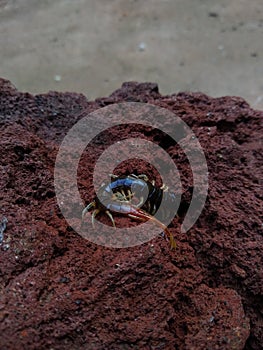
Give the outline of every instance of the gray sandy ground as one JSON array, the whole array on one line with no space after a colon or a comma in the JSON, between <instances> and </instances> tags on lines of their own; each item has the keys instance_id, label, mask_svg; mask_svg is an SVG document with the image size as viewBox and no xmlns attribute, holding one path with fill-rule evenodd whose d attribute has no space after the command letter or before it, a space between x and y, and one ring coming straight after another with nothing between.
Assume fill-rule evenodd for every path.
<instances>
[{"instance_id":1,"label":"gray sandy ground","mask_svg":"<svg viewBox=\"0 0 263 350\"><path fill-rule=\"evenodd\" d=\"M157 82L162 93L169 93L181 91L201 91L212 96L233 95L244 97L255 109L263 109L263 0L224 0L220 1L212 0L81 0L70 1L66 0L0 0L0 76L8 79L21 90L38 93L50 90L83 92L90 99L107 95L119 87L123 82L132 80Z\"/></svg>"}]
</instances>

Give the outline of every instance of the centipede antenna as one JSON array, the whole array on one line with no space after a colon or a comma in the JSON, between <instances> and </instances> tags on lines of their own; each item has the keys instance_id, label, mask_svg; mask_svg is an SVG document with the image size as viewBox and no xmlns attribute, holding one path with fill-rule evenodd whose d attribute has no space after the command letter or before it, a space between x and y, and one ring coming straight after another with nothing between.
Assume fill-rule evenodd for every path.
<instances>
[{"instance_id":1,"label":"centipede antenna","mask_svg":"<svg viewBox=\"0 0 263 350\"><path fill-rule=\"evenodd\" d=\"M115 222L111 213L107 210L106 213L109 217L110 218L114 228L116 228Z\"/></svg>"}]
</instances>

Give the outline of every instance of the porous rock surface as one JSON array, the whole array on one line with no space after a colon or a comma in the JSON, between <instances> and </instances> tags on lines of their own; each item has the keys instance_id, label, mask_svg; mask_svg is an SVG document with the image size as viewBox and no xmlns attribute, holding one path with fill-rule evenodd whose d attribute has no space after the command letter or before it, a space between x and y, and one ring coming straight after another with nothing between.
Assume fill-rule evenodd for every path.
<instances>
[{"instance_id":1,"label":"porous rock surface","mask_svg":"<svg viewBox=\"0 0 263 350\"><path fill-rule=\"evenodd\" d=\"M182 350L229 349L260 350L263 345L263 339L262 198L262 123L263 112L252 110L243 99L235 97L211 98L201 93L181 93L162 97L156 84L144 83L126 83L109 97L90 102L81 94L52 92L35 96L17 91L8 81L0 79L0 145L1 149L0 170L0 220L7 218L8 222L1 234L0 259L0 344L1 350L28 349L178 349ZM68 131L83 115L110 104L130 101L148 103L168 109L184 120L196 134L207 158L209 174L209 192L203 212L194 226L186 233L178 232L178 217L171 223L170 228L177 242L177 250L170 250L168 241L160 236L143 245L121 249L107 248L88 241L72 230L61 213L57 203L53 181L54 162L61 142ZM191 199L191 184L188 167L179 149L165 142L165 135L158 136L155 130L147 132L147 139L162 145L177 162L182 176L183 190L181 216ZM89 157L80 164L80 186L85 202L90 201L94 194L92 183L92 168L102 149L98 140L89 149ZM149 173L147 166L133 161L119 166L119 173ZM131 131L129 126L122 131L122 138L128 137ZM112 129L109 142L121 135ZM119 217L120 223L132 221L125 217Z\"/></svg>"}]
</instances>

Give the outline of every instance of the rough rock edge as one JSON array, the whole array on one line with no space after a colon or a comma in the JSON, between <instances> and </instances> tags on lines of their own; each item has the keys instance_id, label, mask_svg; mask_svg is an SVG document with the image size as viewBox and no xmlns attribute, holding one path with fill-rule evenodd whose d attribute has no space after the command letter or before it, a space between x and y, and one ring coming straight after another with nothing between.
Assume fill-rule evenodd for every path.
<instances>
[{"instance_id":1,"label":"rough rock edge","mask_svg":"<svg viewBox=\"0 0 263 350\"><path fill-rule=\"evenodd\" d=\"M88 255L96 254L96 261L89 260L86 252L81 248L83 241L73 233L65 234L66 228L64 221L58 215L55 221L47 212L54 204L51 192L48 196L48 188L53 179L49 172L52 168L50 164L54 158L54 146L67 130L60 129L67 128L77 120L80 111L87 108L91 111L107 104L124 101L135 101L155 103L170 109L179 111L189 123L212 128L216 126L222 134L230 132L234 124L246 125L258 124L259 118L262 118L262 112L252 111L243 99L226 97L219 99L212 99L203 94L197 93L182 93L170 96L161 96L158 91L158 86L154 84L125 83L121 89L116 91L109 98L98 99L94 102L89 102L82 96L76 94L50 93L46 95L33 96L25 93L19 93L9 82L2 80L0 85L1 113L1 134L3 130L3 125L8 127L7 137L3 143L6 159L1 158L5 167L9 167L8 158L11 154L10 162L14 162L14 170L17 158L12 159L14 139L19 143L19 147L15 149L15 153L26 166L36 167L38 174L43 175L40 184L34 193L36 205L40 203L43 208L42 216L35 218L35 227L38 240L32 245L33 253L28 255L28 248L20 248L28 245L33 235L21 235L21 229L27 230L32 225L27 224L28 217L26 208L28 204L19 201L14 205L16 199L22 200L26 197L23 191L23 182L24 178L18 177L17 183L10 186L7 194L9 198L5 196L2 207L8 209L8 213L16 224L21 209L22 213L19 231L11 221L7 238L15 245L21 247L4 250L5 259L1 261L1 270L5 288L4 299L12 289L17 299L23 302L22 293L41 293L36 298L37 304L43 302L43 295L49 309L48 299L51 292L49 286L50 280L53 289L60 290L61 282L56 281L62 269L63 263L67 266L69 262L65 252L77 247L85 261L89 261L89 267L96 271L97 264L102 262L104 269L99 268L103 279L95 281L95 289L89 290L91 295L81 292L75 287L76 277L66 269L64 273L69 274L72 281L72 295L78 296L78 301L82 300L84 304L82 312L90 311L89 304L91 300L96 301L96 296L92 296L92 290L95 294L103 290L102 286L108 283L112 284L107 275L111 273L117 289L123 291L117 280L125 279L124 285L132 292L134 285L126 282L130 277L133 281L138 272L145 276L141 282L144 286L149 278L158 284L158 279L147 272L153 270L159 278L163 278L161 265L163 265L167 274L163 281L167 287L162 291L164 298L158 294L158 304L154 303L158 315L164 317L158 326L164 333L154 338L151 347L147 347L144 336L151 319L147 317L139 326L145 332L140 332L136 323L129 322L130 331L122 328L119 332L124 332L127 339L123 339L123 345L107 343L107 348L128 348L132 345L147 349L168 348L176 341L182 346L179 339L171 338L172 333L180 336L181 332L188 332L183 336L185 349L207 349L211 348L228 349L243 349L249 330L248 319L244 316L241 299L237 292L241 295L252 324L252 333L245 349L259 349L262 333L260 333L260 322L253 318L253 311L257 316L257 308L262 310L262 304L253 309L252 305L255 301L259 302L262 285L258 279L249 274L252 269L245 267L241 268L233 262L225 276L221 272L222 284L215 284L215 280L212 275L213 271L218 271L219 265L209 269L208 263L216 264L216 259L220 259L220 242L217 237L213 237L215 244L219 244L218 248L205 259L204 255L208 253L211 247L206 239L198 234L214 211L208 208L197 229L188 236L190 246L186 243L185 238L181 237L181 246L178 250L179 257L174 258L169 252L168 257L163 257L163 253L167 254L165 241L159 240L154 252L149 253L149 247L141 247L132 251L128 251L120 256L114 251L100 249L91 245L87 245ZM3 307L1 327L4 343L7 349L17 345L22 346L26 345L28 349L32 348L32 341L35 337L39 340L40 348L51 342L53 348L61 348L56 341L60 337L46 330L42 319L44 327L40 330L47 332L44 340L39 334L33 323L28 321L20 322L19 333L16 333L15 324L11 322L12 328L8 328L9 313L15 315L19 306L13 307L6 301L9 308ZM211 323L219 322L217 332L218 339L207 339L207 335L211 333L211 324L200 329L200 322L202 328L207 321ZM217 305L221 305L220 298L225 297L227 307L221 309L223 320L218 315L214 316L211 310ZM66 306L61 308L61 314L66 313L68 321L73 310L71 304L65 298L61 301ZM249 241L250 247L247 248L251 256L257 257L259 242L257 242L257 248L253 243L253 239ZM105 348L100 341L105 336L101 329L102 334L95 337L94 345L97 350ZM210 306L203 310L200 301L205 299L209 295L213 295ZM175 290L174 279L175 275L182 276L184 284L179 285L179 290ZM42 268L50 274L46 279L38 281L38 274ZM50 319L47 325L58 319L60 313L54 318L54 309L49 316L44 314L44 319ZM180 314L180 308L184 308L187 316L176 318L175 309ZM159 302L168 312L168 316L162 315L162 308L157 308ZM30 314L30 310L18 315L15 321L19 322L19 318ZM45 247L48 256L43 257L41 251L41 245ZM122 271L117 273L114 261L118 261L117 265L122 267ZM236 282L230 284L229 278L231 274L236 277ZM219 337L223 328L226 334L230 331L230 336ZM16 185L21 185L21 192L17 198ZM206 113L214 113L213 123L209 118ZM248 289L251 302L247 299L246 293L242 288ZM33 154L30 160L23 158L25 154ZM28 287L25 281L33 282L34 288ZM200 258L205 269L201 270L198 262ZM107 269L107 260L111 261L112 268ZM199 274L205 276L192 283ZM218 222L222 227L224 220L219 217ZM188 263L182 263L182 257L187 257ZM22 286L22 291L15 289L17 284ZM139 338L135 338L131 332L132 328ZM58 268L55 259L61 257ZM239 156L239 151L232 150L235 156ZM235 319L236 324L234 334L232 326ZM254 151L259 151L258 144L256 142ZM195 274L188 266L195 266ZM17 253L19 249L21 253L17 262ZM213 157L210 158L210 166L214 163ZM160 269L158 273L154 270L156 265ZM252 138L247 134L246 143ZM99 298L95 305L100 308ZM65 339L69 340L70 329ZM204 245L203 251L196 250ZM144 304L149 307L147 302L148 294ZM198 120L194 120L193 115L198 116ZM252 234L252 226L247 229ZM17 138L18 132L20 129L20 139ZM252 160L250 152L247 159ZM81 318L77 317L79 323L81 326ZM75 335L80 342L79 337L75 330ZM210 258L216 253L215 260ZM75 341L71 340L70 349ZM250 175L248 167L246 177ZM168 299L169 303L164 303L164 299ZM113 309L117 307L113 300ZM205 334L198 334L206 329ZM200 136L205 145L201 131ZM228 243L226 237L222 240ZM253 291L251 281L255 286ZM38 289L35 283L40 283ZM113 294L113 299L119 297ZM119 327L118 321L114 327ZM239 180L243 177L239 173ZM53 270L49 267L54 266L54 275ZM177 321L181 318L182 324ZM216 190L211 196L216 195ZM103 307L108 307L103 302ZM45 234L39 236L39 232ZM28 174L32 171L30 167ZM259 270L257 276L261 275ZM124 297L122 293L118 296ZM82 301L76 304L81 305ZM224 214L220 210L219 214ZM3 244L8 244L6 240ZM130 271L131 267L135 271ZM237 283L237 288L233 287ZM233 315L229 318L229 313ZM108 319L109 324L112 319ZM22 328L24 322L25 329ZM158 329L153 330L158 333ZM150 311L149 316L153 315ZM228 286L227 290L224 286Z\"/></svg>"}]
</instances>

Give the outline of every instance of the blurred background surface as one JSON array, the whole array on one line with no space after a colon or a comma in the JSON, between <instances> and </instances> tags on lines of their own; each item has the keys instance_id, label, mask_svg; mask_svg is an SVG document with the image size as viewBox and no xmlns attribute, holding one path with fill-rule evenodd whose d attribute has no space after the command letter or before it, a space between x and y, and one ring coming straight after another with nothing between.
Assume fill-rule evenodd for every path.
<instances>
[{"instance_id":1,"label":"blurred background surface","mask_svg":"<svg viewBox=\"0 0 263 350\"><path fill-rule=\"evenodd\" d=\"M35 93L42 93L50 90L82 92L90 99L108 95L120 86L124 81L157 82L161 93L166 94L182 91L200 91L214 97L226 95L242 96L256 109L263 109L263 0L83 0L0 0L0 76L8 79L20 90Z\"/></svg>"}]
</instances>

